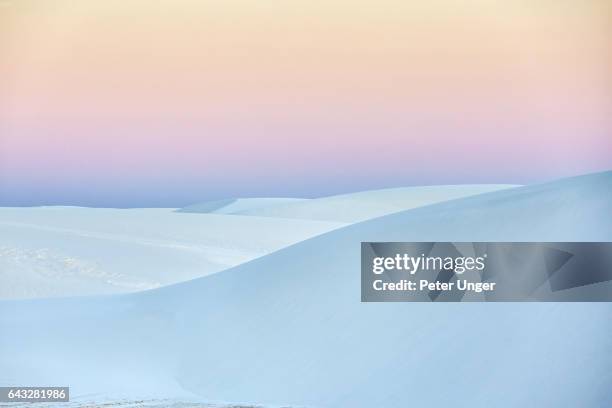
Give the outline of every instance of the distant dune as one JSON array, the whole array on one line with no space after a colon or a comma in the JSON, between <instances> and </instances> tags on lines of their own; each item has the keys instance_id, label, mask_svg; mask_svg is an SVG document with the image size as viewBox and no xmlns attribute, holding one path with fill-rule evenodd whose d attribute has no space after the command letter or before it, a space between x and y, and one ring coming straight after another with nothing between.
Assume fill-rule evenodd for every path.
<instances>
[{"instance_id":1,"label":"distant dune","mask_svg":"<svg viewBox=\"0 0 612 408\"><path fill-rule=\"evenodd\" d=\"M365 191L312 199L260 198L236 199L216 201L192 205L179 210L183 212L221 213L286 218L320 220L352 223L400 211L449 200L515 187L514 185L442 185L440 186L426 186L395 188Z\"/></svg>"},{"instance_id":2,"label":"distant dune","mask_svg":"<svg viewBox=\"0 0 612 408\"><path fill-rule=\"evenodd\" d=\"M264 208L273 208L280 205L299 202L308 201L308 199L294 198L237 198L204 202L191 205L178 209L177 212L200 213L230 214L234 214L246 211Z\"/></svg>"},{"instance_id":3,"label":"distant dune","mask_svg":"<svg viewBox=\"0 0 612 408\"><path fill-rule=\"evenodd\" d=\"M153 395L192 392L211 402L226 401L316 407L397 408L431 406L500 407L538 406L547 407L609 406L612 402L612 340L609 335L612 303L415 304L409 303L364 304L360 302L360 241L612 241L612 172L483 194L409 210L344 227L304 241L233 268L196 280L136 294L95 298L0 302L0 370L5 381L17 384L71 384L76 396L95 391L103 395Z\"/></svg>"}]
</instances>

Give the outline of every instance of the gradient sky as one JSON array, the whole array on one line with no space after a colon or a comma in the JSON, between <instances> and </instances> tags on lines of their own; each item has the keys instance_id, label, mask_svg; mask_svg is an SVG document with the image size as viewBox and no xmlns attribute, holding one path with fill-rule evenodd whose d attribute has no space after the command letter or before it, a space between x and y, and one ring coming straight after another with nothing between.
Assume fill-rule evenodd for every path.
<instances>
[{"instance_id":1,"label":"gradient sky","mask_svg":"<svg viewBox=\"0 0 612 408\"><path fill-rule=\"evenodd\" d=\"M216 1L146 0L54 1L0 0L0 205L68 204L98 206L178 206L201 200L243 196L313 196L390 186L468 183L529 183L612 168L612 16L608 0L340 1L220 0Z\"/></svg>"}]
</instances>

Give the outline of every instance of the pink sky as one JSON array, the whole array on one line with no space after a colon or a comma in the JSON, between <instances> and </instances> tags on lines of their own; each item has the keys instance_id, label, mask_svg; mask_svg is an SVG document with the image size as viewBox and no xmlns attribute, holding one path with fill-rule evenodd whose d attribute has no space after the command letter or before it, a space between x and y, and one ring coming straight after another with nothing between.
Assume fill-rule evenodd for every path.
<instances>
[{"instance_id":1,"label":"pink sky","mask_svg":"<svg viewBox=\"0 0 612 408\"><path fill-rule=\"evenodd\" d=\"M316 195L370 188L419 184L499 182L526 183L612 168L610 7L605 0L566 1L473 1L469 6L450 0L423 2L389 1L300 1L286 2L258 1L19 1L1 0L0 11L0 204L177 205L198 199L248 195Z\"/></svg>"}]
</instances>

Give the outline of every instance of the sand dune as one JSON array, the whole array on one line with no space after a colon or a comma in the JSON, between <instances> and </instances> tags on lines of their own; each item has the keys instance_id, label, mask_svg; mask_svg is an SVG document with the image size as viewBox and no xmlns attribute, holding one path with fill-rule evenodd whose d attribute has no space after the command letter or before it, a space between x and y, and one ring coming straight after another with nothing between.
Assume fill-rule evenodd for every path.
<instances>
[{"instance_id":1,"label":"sand dune","mask_svg":"<svg viewBox=\"0 0 612 408\"><path fill-rule=\"evenodd\" d=\"M441 202L494 191L516 187L512 185L449 185L445 186L429 186L394 188L359 192L312 199L285 199L257 198L216 201L192 205L179 210L189 212L234 214L283 218L319 220L353 223L405 210Z\"/></svg>"},{"instance_id":2,"label":"sand dune","mask_svg":"<svg viewBox=\"0 0 612 408\"><path fill-rule=\"evenodd\" d=\"M71 384L75 394L100 391L106 395L173 395L190 391L211 402L226 401L320 407L358 407L455 406L459 400L465 407L568 406L594 406L612 402L612 342L609 335L612 305L607 303L467 304L360 303L359 245L361 241L612 241L612 172L485 194L414 209L337 229L227 270L199 279L137 294L92 298L0 302L0 324L6 334L0 336L0 367L5 383L31 384L50 383Z\"/></svg>"}]
</instances>

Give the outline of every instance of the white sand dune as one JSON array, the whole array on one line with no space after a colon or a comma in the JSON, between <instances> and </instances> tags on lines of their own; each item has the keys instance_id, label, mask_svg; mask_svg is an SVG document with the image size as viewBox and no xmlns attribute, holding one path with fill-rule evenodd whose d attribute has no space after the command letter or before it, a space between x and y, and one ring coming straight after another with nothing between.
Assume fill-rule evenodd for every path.
<instances>
[{"instance_id":1,"label":"white sand dune","mask_svg":"<svg viewBox=\"0 0 612 408\"><path fill-rule=\"evenodd\" d=\"M230 199L211 201L190 205L177 210L178 212L201 213L230 214L235 214L245 211L263 208L273 208L280 205L291 203L291 204L310 200L307 199L297 198L238 198L236 199Z\"/></svg>"},{"instance_id":2,"label":"white sand dune","mask_svg":"<svg viewBox=\"0 0 612 408\"><path fill-rule=\"evenodd\" d=\"M612 341L610 337L612 304L602 303L462 304L360 303L360 241L612 241L612 172L480 195L406 211L332 231L230 269L189 282L135 294L105 297L0 302L0 371L4 384L70 384L75 396L89 392L101 392L105 395L168 395L190 391L211 402L226 401L320 407L518 407L591 407L612 405Z\"/></svg>"},{"instance_id":3,"label":"white sand dune","mask_svg":"<svg viewBox=\"0 0 612 408\"><path fill-rule=\"evenodd\" d=\"M420 187L377 191L313 200L278 198L258 198L218 201L199 204L176 211L172 209L109 209L64 207L0 208L0 299L91 295L132 292L154 288L203 276L223 270L327 231L346 225L346 221L332 221L336 219L349 220L366 217L374 217L406 205L423 205L443 199L501 188L497 186L450 186L424 188ZM239 216L242 212L265 208L268 216ZM305 217L288 216L288 210L296 210ZM305 207L285 207L301 203L313 203ZM281 216L273 216L275 207Z\"/></svg>"},{"instance_id":4,"label":"white sand dune","mask_svg":"<svg viewBox=\"0 0 612 408\"><path fill-rule=\"evenodd\" d=\"M128 210L67 207L36 207L32 208L0 208L0 298L25 298L119 293L149 289L207 275L269 253L291 244L344 225L340 223L321 222L211 214L180 214L171 209L132 209Z\"/></svg>"},{"instance_id":5,"label":"white sand dune","mask_svg":"<svg viewBox=\"0 0 612 408\"><path fill-rule=\"evenodd\" d=\"M392 213L459 198L515 187L515 185L491 185L451 185L408 187L383 189L358 192L311 199L261 198L231 199L207 202L191 205L178 210L180 212L233 214L282 218L333 221L337 222L352 223L385 215Z\"/></svg>"},{"instance_id":6,"label":"white sand dune","mask_svg":"<svg viewBox=\"0 0 612 408\"><path fill-rule=\"evenodd\" d=\"M394 188L338 195L277 205L246 209L234 212L236 214L304 219L335 221L350 223L361 221L405 210L441 202L494 191L516 187L512 185L447 185L445 186L429 186Z\"/></svg>"}]
</instances>

